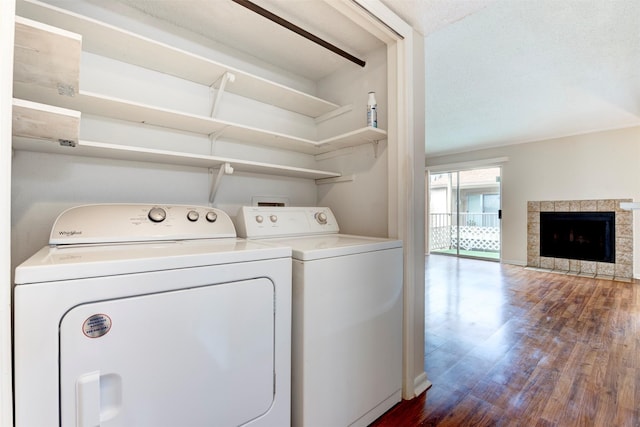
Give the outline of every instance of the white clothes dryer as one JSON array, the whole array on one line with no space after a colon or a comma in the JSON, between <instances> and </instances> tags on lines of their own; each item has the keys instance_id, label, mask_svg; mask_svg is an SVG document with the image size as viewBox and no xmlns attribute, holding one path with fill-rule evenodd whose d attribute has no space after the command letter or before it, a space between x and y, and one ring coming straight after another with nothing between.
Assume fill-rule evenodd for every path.
<instances>
[{"instance_id":1,"label":"white clothes dryer","mask_svg":"<svg viewBox=\"0 0 640 427\"><path fill-rule=\"evenodd\" d=\"M52 229L50 244L16 268L14 336L15 360L15 418L17 427L68 426L286 426L290 424L291 249L284 247L268 247L236 238L234 226L227 214L218 209L195 206L121 205L85 205L62 212Z\"/></svg>"},{"instance_id":2,"label":"white clothes dryer","mask_svg":"<svg viewBox=\"0 0 640 427\"><path fill-rule=\"evenodd\" d=\"M239 236L268 244L285 245L292 247L293 266L292 375L292 425L300 427L327 427L366 426L401 400L402 368L402 314L403 258L402 242L397 240L339 234L337 220L329 208L307 207L243 207L235 220Z\"/></svg>"}]
</instances>

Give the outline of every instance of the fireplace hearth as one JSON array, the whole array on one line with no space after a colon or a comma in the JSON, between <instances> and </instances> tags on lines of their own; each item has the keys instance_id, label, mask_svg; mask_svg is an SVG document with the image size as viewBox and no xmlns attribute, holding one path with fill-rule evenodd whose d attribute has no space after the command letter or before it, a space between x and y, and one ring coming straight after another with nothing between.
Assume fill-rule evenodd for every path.
<instances>
[{"instance_id":1,"label":"fireplace hearth","mask_svg":"<svg viewBox=\"0 0 640 427\"><path fill-rule=\"evenodd\" d=\"M628 281L633 278L633 212L620 209L620 202L627 202L631 199L606 199L608 200L528 201L528 211L527 266L561 273Z\"/></svg>"}]
</instances>

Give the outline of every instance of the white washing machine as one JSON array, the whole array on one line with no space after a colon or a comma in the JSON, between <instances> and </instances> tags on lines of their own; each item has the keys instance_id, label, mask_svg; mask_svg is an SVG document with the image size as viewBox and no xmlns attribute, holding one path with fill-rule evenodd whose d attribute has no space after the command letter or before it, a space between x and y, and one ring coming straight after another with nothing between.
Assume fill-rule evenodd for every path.
<instances>
[{"instance_id":1,"label":"white washing machine","mask_svg":"<svg viewBox=\"0 0 640 427\"><path fill-rule=\"evenodd\" d=\"M403 262L402 241L340 234L339 228L331 209L311 207L243 207L235 220L239 236L271 244L291 246L293 259L292 382L292 422L294 426L323 427L365 426L369 424L401 400L402 366L402 306Z\"/></svg>"},{"instance_id":2,"label":"white washing machine","mask_svg":"<svg viewBox=\"0 0 640 427\"><path fill-rule=\"evenodd\" d=\"M14 340L15 356L15 418L17 427L84 426L286 426L290 424L291 250L286 247L268 247L236 238L234 226L227 214L217 209L196 206L92 205L75 207L61 214L53 228L49 245L16 268Z\"/></svg>"}]
</instances>

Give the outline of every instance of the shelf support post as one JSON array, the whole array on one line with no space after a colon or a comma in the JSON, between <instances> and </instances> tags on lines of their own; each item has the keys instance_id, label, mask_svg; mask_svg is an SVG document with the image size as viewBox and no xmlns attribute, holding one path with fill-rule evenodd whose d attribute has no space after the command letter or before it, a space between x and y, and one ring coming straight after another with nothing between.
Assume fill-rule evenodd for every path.
<instances>
[{"instance_id":1,"label":"shelf support post","mask_svg":"<svg viewBox=\"0 0 640 427\"><path fill-rule=\"evenodd\" d=\"M217 176L212 179L209 196L209 204L213 205L215 198L217 192L220 185L221 181L223 175L228 175L233 174L234 170L230 163L226 162L220 166ZM213 176L213 169L210 169L210 172Z\"/></svg>"},{"instance_id":2,"label":"shelf support post","mask_svg":"<svg viewBox=\"0 0 640 427\"><path fill-rule=\"evenodd\" d=\"M373 141L371 141L374 153L374 158L376 158L377 160L379 153L379 141L377 140Z\"/></svg>"},{"instance_id":3,"label":"shelf support post","mask_svg":"<svg viewBox=\"0 0 640 427\"><path fill-rule=\"evenodd\" d=\"M209 87L212 91L216 89L216 86L218 86L216 95L212 103L210 117L214 118L217 112L218 107L226 86L227 82L233 83L235 80L235 75L232 73L227 71L217 80Z\"/></svg>"}]
</instances>

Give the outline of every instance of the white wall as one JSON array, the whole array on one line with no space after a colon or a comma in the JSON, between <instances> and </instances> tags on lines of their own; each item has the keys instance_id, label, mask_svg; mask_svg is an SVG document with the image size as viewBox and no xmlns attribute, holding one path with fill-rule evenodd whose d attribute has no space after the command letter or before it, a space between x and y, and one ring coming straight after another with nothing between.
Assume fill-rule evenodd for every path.
<instances>
[{"instance_id":1,"label":"white wall","mask_svg":"<svg viewBox=\"0 0 640 427\"><path fill-rule=\"evenodd\" d=\"M331 207L337 218L343 233L367 235L382 237L388 237L387 192L387 140L378 143L377 147L373 144L345 150L325 156L319 156L319 167L329 170L339 170L346 176L353 175L354 180L330 185L320 185L318 189L318 204ZM353 109L349 112L319 125L319 133L321 138L327 137L332 132L344 132L366 126L366 107L369 90L376 92L376 99L379 106L378 125L379 129L387 129L387 98L386 47L366 56L366 68L347 67L319 83L318 90L320 95L329 99L334 99L341 105L353 105Z\"/></svg>"},{"instance_id":2,"label":"white wall","mask_svg":"<svg viewBox=\"0 0 640 427\"><path fill-rule=\"evenodd\" d=\"M388 237L387 214L388 195L387 190L387 142L383 141L379 143L377 155L374 147L367 145L348 150L339 156L330 158L320 162L321 167L330 170L341 170L345 176L352 176L353 180L327 185L318 185L318 205L331 207L339 223L341 233L382 237Z\"/></svg>"},{"instance_id":3,"label":"white wall","mask_svg":"<svg viewBox=\"0 0 640 427\"><path fill-rule=\"evenodd\" d=\"M548 200L577 200L629 198L640 202L640 127L634 127L509 146L459 154L427 158L426 167L508 156L508 161L503 165L502 178L502 262L525 265L527 257L527 201ZM634 216L634 277L640 277L640 213L636 212Z\"/></svg>"}]
</instances>

